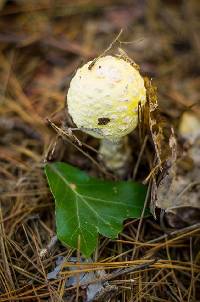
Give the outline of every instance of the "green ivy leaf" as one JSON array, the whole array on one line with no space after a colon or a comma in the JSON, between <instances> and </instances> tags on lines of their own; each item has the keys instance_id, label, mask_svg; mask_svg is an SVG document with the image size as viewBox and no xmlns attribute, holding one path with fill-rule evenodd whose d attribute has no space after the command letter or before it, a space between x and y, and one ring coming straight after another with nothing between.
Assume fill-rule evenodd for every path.
<instances>
[{"instance_id":1,"label":"green ivy leaf","mask_svg":"<svg viewBox=\"0 0 200 302\"><path fill-rule=\"evenodd\" d=\"M84 172L66 163L57 162L46 165L45 170L51 191L55 199L56 211L57 234L59 239L66 244L74 248L80 247L80 251L88 258L96 247L98 234L99 233L107 237L116 238L118 234L122 229L123 219L140 217L144 204L146 193L146 187L140 184L130 181L118 181L118 182L96 179L89 176Z\"/></svg>"}]
</instances>

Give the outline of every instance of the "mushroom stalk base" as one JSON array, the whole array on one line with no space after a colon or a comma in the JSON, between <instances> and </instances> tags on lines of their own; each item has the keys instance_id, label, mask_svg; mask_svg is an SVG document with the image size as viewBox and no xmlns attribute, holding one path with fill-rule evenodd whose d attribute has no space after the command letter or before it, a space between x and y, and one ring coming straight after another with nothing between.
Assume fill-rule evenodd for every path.
<instances>
[{"instance_id":1,"label":"mushroom stalk base","mask_svg":"<svg viewBox=\"0 0 200 302\"><path fill-rule=\"evenodd\" d=\"M117 175L121 177L122 177L126 176L129 169L129 166L131 162L131 149L128 143L128 137L126 136L120 139L113 142L105 139L102 139L100 145L99 153L99 157L104 163L107 169L113 172Z\"/></svg>"}]
</instances>

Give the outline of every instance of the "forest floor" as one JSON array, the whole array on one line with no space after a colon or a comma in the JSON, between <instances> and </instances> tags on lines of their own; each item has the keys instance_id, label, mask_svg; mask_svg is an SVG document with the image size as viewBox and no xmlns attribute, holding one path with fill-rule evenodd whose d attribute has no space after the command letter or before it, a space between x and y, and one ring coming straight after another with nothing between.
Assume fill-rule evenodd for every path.
<instances>
[{"instance_id":1,"label":"forest floor","mask_svg":"<svg viewBox=\"0 0 200 302\"><path fill-rule=\"evenodd\" d=\"M71 1L66 0L14 1L0 0L0 175L1 182L0 191L1 198L0 217L0 301L89 301L89 291L95 291L94 287L88 287L95 277L99 279L100 295L91 301L200 301L200 179L200 46L200 8L198 0L180 1L83 0ZM78 253L56 241L49 249L49 244L56 234L54 203L44 175L44 164L46 160L67 162L93 175L104 177L102 173L85 154L85 150L78 150L67 138L59 137L48 119L60 128L67 117L64 110L66 94L71 78L78 67L102 53L116 37L122 27L123 32L118 43L108 53L116 53L118 47L123 48L140 67L142 75L151 78L157 90L161 118L174 129L177 145L176 163L179 169L179 175L175 182L176 191L173 191L164 178L165 200L163 191L159 192L161 198L157 203L156 218L150 217L125 221L123 231L115 241L100 236L98 248L93 257L94 262L83 272L95 271L93 278L88 272L88 281L84 287L73 277L81 274L77 267L76 271L66 267L51 280L48 274L53 271L60 259L65 259L66 263L79 257ZM134 166L140 153L136 130L130 137L134 150L134 163L128 179L134 174L136 181L144 181L150 172L145 156L140 160L138 170L134 173ZM94 148L98 149L98 140L82 134L78 138ZM175 210L165 215L163 209L169 209L177 193L180 201ZM104 269L109 276L108 280L101 276L100 270ZM98 161L95 154L87 150L94 159ZM123 268L122 273L116 274L117 268Z\"/></svg>"}]
</instances>

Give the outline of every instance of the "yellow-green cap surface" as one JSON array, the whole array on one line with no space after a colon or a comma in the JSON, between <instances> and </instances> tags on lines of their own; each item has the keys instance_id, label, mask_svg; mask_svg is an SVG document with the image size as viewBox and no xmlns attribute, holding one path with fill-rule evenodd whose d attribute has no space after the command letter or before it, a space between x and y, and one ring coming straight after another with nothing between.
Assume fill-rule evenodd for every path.
<instances>
[{"instance_id":1,"label":"yellow-green cap surface","mask_svg":"<svg viewBox=\"0 0 200 302\"><path fill-rule=\"evenodd\" d=\"M144 86L144 81L138 70L137 70L128 62L120 58L112 56L106 56L98 59L97 61L91 69L88 68L91 63L91 61L86 64L82 67L78 69L75 75L71 81L67 96L67 101L69 113L77 127L94 136L100 138L106 138L110 140L115 140L128 134L137 126L138 120L138 103L144 104L146 100L146 90Z\"/></svg>"}]
</instances>

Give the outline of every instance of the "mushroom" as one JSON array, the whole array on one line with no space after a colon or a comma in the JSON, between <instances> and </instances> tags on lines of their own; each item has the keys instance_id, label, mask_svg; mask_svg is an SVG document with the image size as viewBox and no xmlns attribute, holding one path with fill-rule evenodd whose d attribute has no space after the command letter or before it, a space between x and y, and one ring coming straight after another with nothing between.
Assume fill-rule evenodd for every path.
<instances>
[{"instance_id":1,"label":"mushroom","mask_svg":"<svg viewBox=\"0 0 200 302\"><path fill-rule=\"evenodd\" d=\"M128 145L127 135L138 125L138 104L144 105L146 98L146 91L143 79L139 72L132 63L120 57L108 55L89 62L77 70L76 74L71 81L67 96L68 112L79 129L101 140L99 152L106 167L117 174L123 176L127 166L130 161L131 151Z\"/></svg>"}]
</instances>

